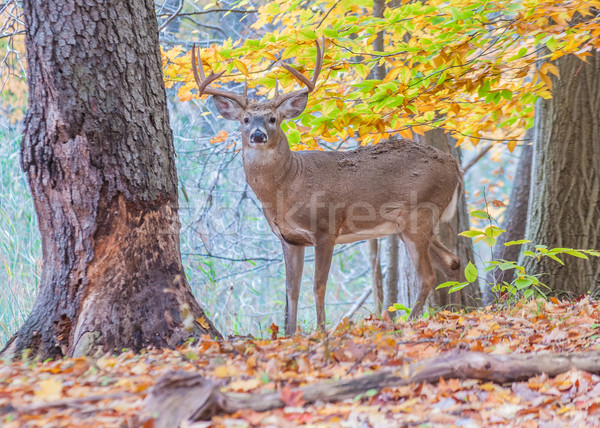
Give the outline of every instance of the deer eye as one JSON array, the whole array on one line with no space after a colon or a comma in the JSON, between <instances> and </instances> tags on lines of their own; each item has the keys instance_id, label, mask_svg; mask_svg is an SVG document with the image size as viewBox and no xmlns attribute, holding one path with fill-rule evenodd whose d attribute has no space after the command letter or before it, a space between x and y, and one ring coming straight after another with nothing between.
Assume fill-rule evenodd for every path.
<instances>
[{"instance_id":1,"label":"deer eye","mask_svg":"<svg viewBox=\"0 0 600 428\"><path fill-rule=\"evenodd\" d=\"M273 124L276 123L276 119L275 117L271 117L269 120L269 122Z\"/></svg>"},{"instance_id":2,"label":"deer eye","mask_svg":"<svg viewBox=\"0 0 600 428\"><path fill-rule=\"evenodd\" d=\"M249 118L247 117L245 117L243 121L245 122L243 123L247 123L245 124L249 123Z\"/></svg>"}]
</instances>

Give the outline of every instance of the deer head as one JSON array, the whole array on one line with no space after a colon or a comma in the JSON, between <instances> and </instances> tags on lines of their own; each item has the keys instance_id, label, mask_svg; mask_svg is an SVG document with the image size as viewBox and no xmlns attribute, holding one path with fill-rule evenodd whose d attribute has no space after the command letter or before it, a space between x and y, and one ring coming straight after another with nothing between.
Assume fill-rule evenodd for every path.
<instances>
[{"instance_id":1,"label":"deer head","mask_svg":"<svg viewBox=\"0 0 600 428\"><path fill-rule=\"evenodd\" d=\"M287 140L281 129L281 121L298 117L305 109L308 98L308 94L314 90L322 65L324 51L317 40L317 56L315 70L311 81L301 73L287 64L281 64L287 70L307 87L281 95L276 87L274 98L266 101L258 102L249 100L247 94L247 83L243 95L210 87L211 83L220 77L225 72L217 73L212 72L207 78L204 73L202 65L196 62L195 46L192 50L192 66L194 77L198 86L199 95L205 94L212 95L218 111L225 119L240 122L243 145L255 148L271 149L281 142Z\"/></svg>"}]
</instances>

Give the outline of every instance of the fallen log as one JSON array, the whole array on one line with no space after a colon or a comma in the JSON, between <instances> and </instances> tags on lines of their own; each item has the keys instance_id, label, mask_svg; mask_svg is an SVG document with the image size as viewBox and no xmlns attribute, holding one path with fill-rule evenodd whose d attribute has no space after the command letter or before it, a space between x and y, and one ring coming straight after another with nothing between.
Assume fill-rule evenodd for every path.
<instances>
[{"instance_id":1,"label":"fallen log","mask_svg":"<svg viewBox=\"0 0 600 428\"><path fill-rule=\"evenodd\" d=\"M418 362L406 365L396 370L385 370L346 380L324 381L293 389L291 393L306 403L338 401L354 397L367 391L387 387L397 387L415 383L428 382L433 383L438 382L440 378L474 379L499 383L522 381L543 373L553 377L574 368L596 374L600 374L600 352L495 355L486 353L453 351ZM233 393L220 391L221 385L200 375L188 372L174 371L163 376L150 391L145 404L147 411L157 416L155 428L176 427L184 420L194 421L209 420L216 414L230 414L243 409L249 409L260 412L285 407L281 391L269 393Z\"/></svg>"}]
</instances>

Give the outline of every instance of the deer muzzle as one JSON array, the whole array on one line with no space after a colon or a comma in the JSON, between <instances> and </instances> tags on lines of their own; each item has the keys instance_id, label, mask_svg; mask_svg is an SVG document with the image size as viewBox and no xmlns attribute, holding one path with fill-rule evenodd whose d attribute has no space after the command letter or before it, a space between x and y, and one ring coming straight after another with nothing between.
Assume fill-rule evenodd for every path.
<instances>
[{"instance_id":1,"label":"deer muzzle","mask_svg":"<svg viewBox=\"0 0 600 428\"><path fill-rule=\"evenodd\" d=\"M251 134L250 137L250 141L253 143L266 143L267 139L267 135L259 129L255 129Z\"/></svg>"}]
</instances>

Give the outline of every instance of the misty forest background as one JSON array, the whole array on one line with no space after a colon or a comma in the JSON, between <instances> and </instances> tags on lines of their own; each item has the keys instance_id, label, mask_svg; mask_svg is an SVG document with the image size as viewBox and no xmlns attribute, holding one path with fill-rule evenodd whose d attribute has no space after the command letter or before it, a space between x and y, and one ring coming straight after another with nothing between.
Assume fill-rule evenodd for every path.
<instances>
[{"instance_id":1,"label":"misty forest background","mask_svg":"<svg viewBox=\"0 0 600 428\"><path fill-rule=\"evenodd\" d=\"M167 90L171 125L174 136L179 187L182 260L193 292L219 331L225 335L240 334L264 335L272 323L283 325L285 302L285 272L280 244L269 228L258 203L245 181L241 161L241 144L236 124L226 123L216 112L211 100L178 101L176 85ZM23 40L16 22L20 12L16 2L0 3L3 27L0 31L1 83L0 117L0 343L5 343L24 321L32 306L37 290L42 259L40 235L31 196L25 175L21 169L19 151L27 102ZM250 25L257 20L256 11L261 2L185 2L180 14L174 19L169 19L181 6L178 0L156 1L156 8L159 18L161 47L166 51L180 44L186 52L195 43L205 47L221 43L228 38L235 40L258 37ZM488 201L497 200L507 204L521 150L520 144L511 153L504 142L498 141L488 147L485 141L477 147L463 145L463 166L487 152L464 175L468 210L481 209ZM329 323L336 323L372 283L367 242L336 246L326 301ZM311 247L307 252L299 310L299 322L304 330L316 327L312 286L313 268ZM475 263L480 266L492 256L487 245L475 245ZM358 317L364 317L376 311L371 297L361 308ZM501 222L504 207L490 207L492 215ZM406 290L399 290L399 303L409 304ZM228 131L227 139L214 138L222 130ZM384 256L381 260L384 277L388 262Z\"/></svg>"}]
</instances>

